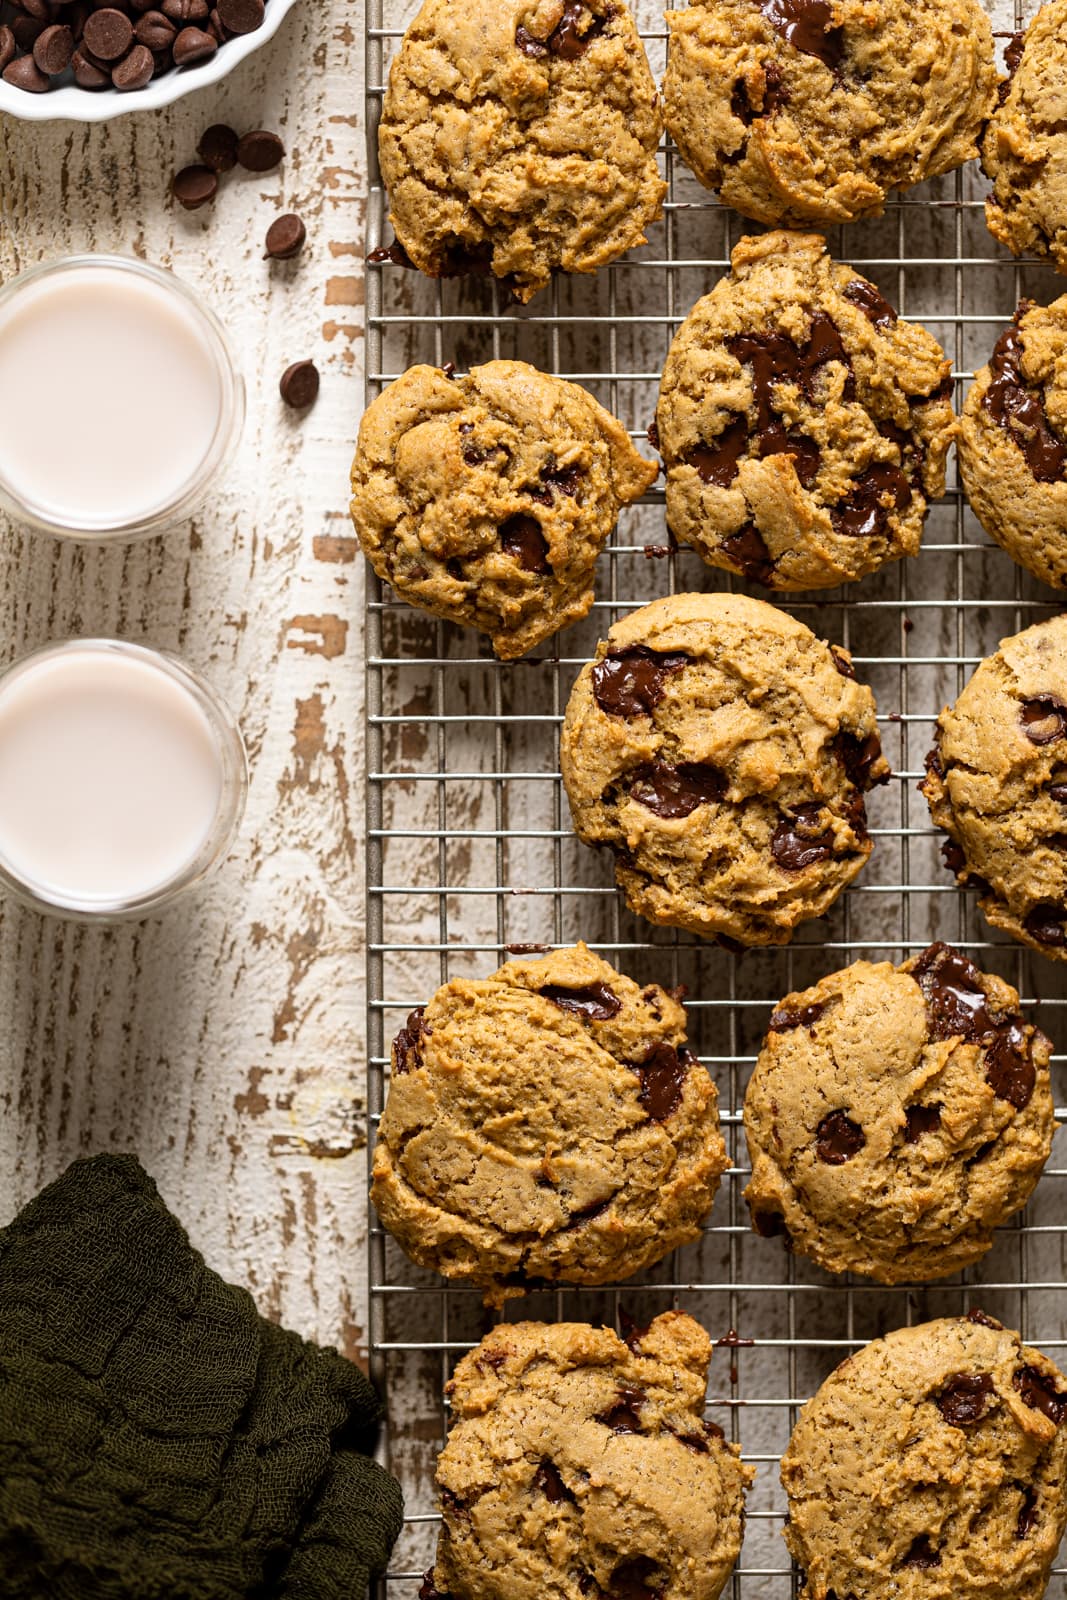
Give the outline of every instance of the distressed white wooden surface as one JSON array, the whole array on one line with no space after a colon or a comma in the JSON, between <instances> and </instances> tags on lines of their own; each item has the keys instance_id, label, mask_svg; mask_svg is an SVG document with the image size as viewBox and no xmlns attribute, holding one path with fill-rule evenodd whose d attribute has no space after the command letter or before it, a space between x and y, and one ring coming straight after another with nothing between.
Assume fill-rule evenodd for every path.
<instances>
[{"instance_id":1,"label":"distressed white wooden surface","mask_svg":"<svg viewBox=\"0 0 1067 1600\"><path fill-rule=\"evenodd\" d=\"M248 816L229 862L198 896L143 924L92 930L0 905L0 1223L75 1157L106 1149L136 1151L215 1268L252 1288L263 1311L360 1359L364 1350L365 1155L363 1013L361 571L345 513L347 469L361 402L362 268L365 183L362 110L362 0L300 0L276 39L220 84L159 113L134 113L99 128L0 121L0 279L42 259L84 249L128 251L173 268L203 291L229 328L248 387L249 417L243 442L214 500L193 523L143 545L105 550L62 545L0 525L0 662L48 640L80 633L112 633L178 650L205 673L240 716L253 771ZM229 175L214 207L188 215L169 200L170 175L193 158L199 132L214 121L279 130L289 154L276 173ZM281 210L298 210L308 223L309 247L294 264L262 261L265 228ZM276 382L288 363L309 355L321 366L323 391L310 414L287 413ZM160 417L161 430L181 427L181 417ZM57 425L56 451L74 418Z\"/></svg>"}]
</instances>

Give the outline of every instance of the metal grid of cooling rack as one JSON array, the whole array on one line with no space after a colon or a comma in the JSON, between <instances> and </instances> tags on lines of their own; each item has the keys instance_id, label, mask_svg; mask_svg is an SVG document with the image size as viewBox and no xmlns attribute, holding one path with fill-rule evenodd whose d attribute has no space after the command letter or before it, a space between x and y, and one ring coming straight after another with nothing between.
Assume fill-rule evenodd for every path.
<instances>
[{"instance_id":1,"label":"metal grid of cooling rack","mask_svg":"<svg viewBox=\"0 0 1067 1600\"><path fill-rule=\"evenodd\" d=\"M1057 1046L1053 1078L1063 1119L1067 986L1062 968L997 940L945 871L918 784L935 717L1000 638L1061 607L984 538L955 483L930 516L922 555L844 589L776 601L852 651L859 675L873 685L894 782L869 799L875 856L826 921L801 928L791 948L735 956L631 917L613 888L611 866L573 840L557 772L557 731L573 679L614 619L663 593L733 586L687 550L666 553L661 491L626 512L602 560L593 614L519 663L499 665L480 638L415 614L371 578L366 612L368 804L368 1037L372 1134L387 1090L388 1043L409 1011L449 977L487 975L514 949L586 941L640 981L687 984L691 1042L717 1083L731 1165L702 1240L620 1289L541 1293L509 1307L510 1316L616 1322L620 1307L641 1320L674 1305L692 1312L722 1344L711 1365L708 1408L758 1470L731 1600L785 1600L798 1592L780 1537L786 1511L776 1466L800 1406L845 1353L892 1327L981 1305L1062 1361L1067 1350L1067 1143L1059 1140L1031 1207L1003 1232L979 1269L934 1285L886 1289L858 1279L833 1279L749 1232L742 1196L747 1164L740 1116L745 1084L773 1003L858 956L899 961L937 937L950 939L1013 982ZM663 223L650 229L650 244L589 280L558 280L527 308L513 307L496 284L473 281L432 283L390 265L367 269L367 400L416 360L466 367L498 356L519 358L587 385L643 443L669 341L690 307L726 271L730 247L751 225L716 205L666 145L661 156L670 187ZM904 314L929 326L953 359L958 399L1023 294L1048 302L1063 286L1038 263L1005 260L984 228L982 176L971 168L898 197L880 220L833 232L830 249L880 284ZM414 1268L370 1218L370 1343L373 1374L389 1401L384 1457L405 1485L408 1519L378 1600L413 1600L436 1543L433 1467L448 1426L443 1389L457 1358L487 1331L479 1297ZM370 160L368 251L388 241L375 132L389 62L418 0L368 0L367 120ZM641 0L633 6L658 78L667 40L659 7ZM1032 0L988 0L999 34L1011 34L1034 14ZM1067 1596L1067 1567L1060 1561L1049 1594Z\"/></svg>"}]
</instances>

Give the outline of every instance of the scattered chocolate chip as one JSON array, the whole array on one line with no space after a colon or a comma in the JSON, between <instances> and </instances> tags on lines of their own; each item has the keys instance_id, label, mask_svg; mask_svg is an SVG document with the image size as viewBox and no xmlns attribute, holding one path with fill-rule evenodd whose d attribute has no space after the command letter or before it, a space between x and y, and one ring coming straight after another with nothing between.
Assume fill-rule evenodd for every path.
<instances>
[{"instance_id":1,"label":"scattered chocolate chip","mask_svg":"<svg viewBox=\"0 0 1067 1600\"><path fill-rule=\"evenodd\" d=\"M728 786L723 775L715 766L683 762L675 766L657 760L633 771L630 791L631 797L656 816L670 820L688 817L700 806L722 801Z\"/></svg>"},{"instance_id":2,"label":"scattered chocolate chip","mask_svg":"<svg viewBox=\"0 0 1067 1600\"><path fill-rule=\"evenodd\" d=\"M980 1421L989 1408L994 1391L993 1380L987 1373L973 1374L960 1373L949 1378L945 1385L933 1398L944 1419L952 1426L959 1427L970 1426Z\"/></svg>"},{"instance_id":3,"label":"scattered chocolate chip","mask_svg":"<svg viewBox=\"0 0 1067 1600\"><path fill-rule=\"evenodd\" d=\"M536 991L544 998L559 1008L593 1020L608 1020L619 1014L623 1004L607 983L598 982L578 988L569 988L556 985L548 985Z\"/></svg>"},{"instance_id":4,"label":"scattered chocolate chip","mask_svg":"<svg viewBox=\"0 0 1067 1600\"><path fill-rule=\"evenodd\" d=\"M1017 1370L1013 1377L1013 1385L1027 1406L1039 1412L1058 1426L1067 1412L1067 1395L1060 1394L1056 1389L1052 1380L1037 1368L1029 1366Z\"/></svg>"},{"instance_id":5,"label":"scattered chocolate chip","mask_svg":"<svg viewBox=\"0 0 1067 1600\"><path fill-rule=\"evenodd\" d=\"M773 583L775 564L761 533L753 521L749 521L740 529L721 538L720 549L747 579L769 586Z\"/></svg>"},{"instance_id":6,"label":"scattered chocolate chip","mask_svg":"<svg viewBox=\"0 0 1067 1600\"><path fill-rule=\"evenodd\" d=\"M209 0L161 0L161 9L168 18L180 25L207 23L210 15L210 7Z\"/></svg>"},{"instance_id":7,"label":"scattered chocolate chip","mask_svg":"<svg viewBox=\"0 0 1067 1600\"><path fill-rule=\"evenodd\" d=\"M1033 1530L1039 1521L1038 1504L1038 1496L1032 1488L1024 1488L1023 1493L1023 1498L1018 1515L1016 1527L1016 1538L1021 1539L1026 1538Z\"/></svg>"},{"instance_id":8,"label":"scattered chocolate chip","mask_svg":"<svg viewBox=\"0 0 1067 1600\"><path fill-rule=\"evenodd\" d=\"M942 1106L938 1104L931 1105L914 1105L907 1108L905 1126L905 1141L909 1144L917 1144L923 1136L936 1131L940 1127Z\"/></svg>"},{"instance_id":9,"label":"scattered chocolate chip","mask_svg":"<svg viewBox=\"0 0 1067 1600\"><path fill-rule=\"evenodd\" d=\"M197 148L197 152L203 164L220 174L233 170L237 163L238 136L235 130L224 124L215 124L208 127L200 138Z\"/></svg>"},{"instance_id":10,"label":"scattered chocolate chip","mask_svg":"<svg viewBox=\"0 0 1067 1600\"><path fill-rule=\"evenodd\" d=\"M265 247L265 259L290 260L300 254L306 242L306 226L298 215L290 213L282 215L271 224L266 234Z\"/></svg>"},{"instance_id":11,"label":"scattered chocolate chip","mask_svg":"<svg viewBox=\"0 0 1067 1600\"><path fill-rule=\"evenodd\" d=\"M871 772L882 757L881 741L876 731L862 737L849 731L843 731L837 735L834 745L850 782L857 788L866 791L872 787ZM887 772L879 781L888 782Z\"/></svg>"},{"instance_id":12,"label":"scattered chocolate chip","mask_svg":"<svg viewBox=\"0 0 1067 1600\"><path fill-rule=\"evenodd\" d=\"M901 1562L901 1566L927 1570L941 1566L941 1553L932 1546L929 1536L921 1535L915 1539Z\"/></svg>"},{"instance_id":13,"label":"scattered chocolate chip","mask_svg":"<svg viewBox=\"0 0 1067 1600\"><path fill-rule=\"evenodd\" d=\"M641 1084L639 1101L651 1120L662 1123L670 1116L681 1102L685 1082L690 1070L697 1065L696 1059L685 1046L676 1049L664 1040L651 1045L637 1068Z\"/></svg>"},{"instance_id":14,"label":"scattered chocolate chip","mask_svg":"<svg viewBox=\"0 0 1067 1600\"><path fill-rule=\"evenodd\" d=\"M418 1007L409 1014L406 1024L395 1037L392 1048L392 1071L398 1075L418 1069L422 1064L422 1041L433 1033L424 1020L425 1007Z\"/></svg>"},{"instance_id":15,"label":"scattered chocolate chip","mask_svg":"<svg viewBox=\"0 0 1067 1600\"><path fill-rule=\"evenodd\" d=\"M111 73L93 59L90 53L79 48L74 51L71 64L73 76L77 84L84 89L97 90L111 87Z\"/></svg>"},{"instance_id":16,"label":"scattered chocolate chip","mask_svg":"<svg viewBox=\"0 0 1067 1600\"><path fill-rule=\"evenodd\" d=\"M824 808L816 802L796 807L778 824L771 842L771 853L776 863L785 870L798 871L829 858L833 851L834 836L832 828L823 825Z\"/></svg>"},{"instance_id":17,"label":"scattered chocolate chip","mask_svg":"<svg viewBox=\"0 0 1067 1600\"><path fill-rule=\"evenodd\" d=\"M73 34L69 26L54 24L45 28L35 41L33 48L33 59L40 70L50 77L57 76L66 71L72 61L75 45Z\"/></svg>"},{"instance_id":18,"label":"scattered chocolate chip","mask_svg":"<svg viewBox=\"0 0 1067 1600\"><path fill-rule=\"evenodd\" d=\"M802 1027L811 1027L823 1014L829 1005L828 1000L797 1007L780 1006L773 1011L769 1023L769 1031L779 1033Z\"/></svg>"},{"instance_id":19,"label":"scattered chocolate chip","mask_svg":"<svg viewBox=\"0 0 1067 1600\"><path fill-rule=\"evenodd\" d=\"M155 59L151 51L141 44L135 44L128 54L113 67L111 77L114 88L121 92L130 92L139 90L147 86L155 74Z\"/></svg>"},{"instance_id":20,"label":"scattered chocolate chip","mask_svg":"<svg viewBox=\"0 0 1067 1600\"><path fill-rule=\"evenodd\" d=\"M547 1458L542 1458L534 1477L534 1484L545 1496L552 1505L573 1500L573 1495L568 1491L556 1466Z\"/></svg>"},{"instance_id":21,"label":"scattered chocolate chip","mask_svg":"<svg viewBox=\"0 0 1067 1600\"><path fill-rule=\"evenodd\" d=\"M255 173L263 173L274 169L279 165L285 154L284 146L279 136L266 130L254 130L239 138L236 155L237 162L245 169Z\"/></svg>"},{"instance_id":22,"label":"scattered chocolate chip","mask_svg":"<svg viewBox=\"0 0 1067 1600\"><path fill-rule=\"evenodd\" d=\"M848 282L843 291L844 298L857 306L876 327L887 327L897 322L898 314L893 306L886 300L875 286L860 276Z\"/></svg>"},{"instance_id":23,"label":"scattered chocolate chip","mask_svg":"<svg viewBox=\"0 0 1067 1600\"><path fill-rule=\"evenodd\" d=\"M158 10L152 10L145 13L138 19L134 30L137 41L155 54L172 49L178 32L174 23Z\"/></svg>"},{"instance_id":24,"label":"scattered chocolate chip","mask_svg":"<svg viewBox=\"0 0 1067 1600\"><path fill-rule=\"evenodd\" d=\"M851 537L874 537L884 533L892 510L905 510L912 501L912 489L904 472L898 467L883 463L873 463L853 482L845 497L831 509L831 522L836 532Z\"/></svg>"},{"instance_id":25,"label":"scattered chocolate chip","mask_svg":"<svg viewBox=\"0 0 1067 1600\"><path fill-rule=\"evenodd\" d=\"M217 0L217 10L220 22L228 34L241 35L257 30L263 23L265 12L264 0Z\"/></svg>"},{"instance_id":26,"label":"scattered chocolate chip","mask_svg":"<svg viewBox=\"0 0 1067 1600\"><path fill-rule=\"evenodd\" d=\"M837 1110L824 1117L818 1125L816 1140L816 1154L820 1160L829 1165L842 1165L854 1157L865 1145L866 1141L861 1127L849 1119L843 1110Z\"/></svg>"},{"instance_id":27,"label":"scattered chocolate chip","mask_svg":"<svg viewBox=\"0 0 1067 1600\"><path fill-rule=\"evenodd\" d=\"M658 1600L665 1594L665 1584L659 1581L663 1570L648 1557L638 1556L622 1563L613 1570L609 1583L606 1600Z\"/></svg>"},{"instance_id":28,"label":"scattered chocolate chip","mask_svg":"<svg viewBox=\"0 0 1067 1600\"><path fill-rule=\"evenodd\" d=\"M668 544L647 544L642 548L646 559L660 559L669 557L672 552L672 546Z\"/></svg>"},{"instance_id":29,"label":"scattered chocolate chip","mask_svg":"<svg viewBox=\"0 0 1067 1600\"><path fill-rule=\"evenodd\" d=\"M641 1429L640 1409L647 1398L645 1391L637 1386L630 1387L622 1386L618 1389L615 1401L606 1412L598 1415L595 1420L610 1428L616 1434L640 1433Z\"/></svg>"},{"instance_id":30,"label":"scattered chocolate chip","mask_svg":"<svg viewBox=\"0 0 1067 1600\"><path fill-rule=\"evenodd\" d=\"M218 42L209 31L190 25L180 31L174 41L173 48L173 60L178 67L192 66L213 57L218 50Z\"/></svg>"},{"instance_id":31,"label":"scattered chocolate chip","mask_svg":"<svg viewBox=\"0 0 1067 1600\"><path fill-rule=\"evenodd\" d=\"M733 1349L754 1347L755 1343L753 1339L739 1336L735 1330L731 1328L726 1334L715 1342L717 1348L729 1348Z\"/></svg>"},{"instance_id":32,"label":"scattered chocolate chip","mask_svg":"<svg viewBox=\"0 0 1067 1600\"><path fill-rule=\"evenodd\" d=\"M776 31L800 52L814 56L833 72L840 64L844 55L844 29L833 25L833 13L829 0L762 0L760 8L764 16Z\"/></svg>"},{"instance_id":33,"label":"scattered chocolate chip","mask_svg":"<svg viewBox=\"0 0 1067 1600\"><path fill-rule=\"evenodd\" d=\"M1034 745L1043 746L1067 735L1067 704L1051 693L1029 698L1021 703L1020 721L1027 738Z\"/></svg>"},{"instance_id":34,"label":"scattered chocolate chip","mask_svg":"<svg viewBox=\"0 0 1067 1600\"><path fill-rule=\"evenodd\" d=\"M303 360L293 364L284 372L279 384L279 390L282 398L286 405L295 409L304 409L310 406L318 396L320 385L320 377L314 362L310 360Z\"/></svg>"},{"instance_id":35,"label":"scattered chocolate chip","mask_svg":"<svg viewBox=\"0 0 1067 1600\"><path fill-rule=\"evenodd\" d=\"M986 1327L998 1331L1003 1331L1004 1324L989 1316L979 1308L972 1308L967 1314L965 1320L972 1324Z\"/></svg>"},{"instance_id":36,"label":"scattered chocolate chip","mask_svg":"<svg viewBox=\"0 0 1067 1600\"><path fill-rule=\"evenodd\" d=\"M193 211L213 201L218 192L218 179L216 174L206 166L193 165L180 170L173 179L171 187L174 197L184 209Z\"/></svg>"},{"instance_id":37,"label":"scattered chocolate chip","mask_svg":"<svg viewBox=\"0 0 1067 1600\"><path fill-rule=\"evenodd\" d=\"M50 88L50 78L40 70L31 54L15 57L3 70L2 77L6 83L30 93L44 93Z\"/></svg>"},{"instance_id":38,"label":"scattered chocolate chip","mask_svg":"<svg viewBox=\"0 0 1067 1600\"><path fill-rule=\"evenodd\" d=\"M788 1230L782 1213L766 1211L754 1211L751 1216L754 1229L760 1237L769 1238L784 1236L788 1238Z\"/></svg>"},{"instance_id":39,"label":"scattered chocolate chip","mask_svg":"<svg viewBox=\"0 0 1067 1600\"><path fill-rule=\"evenodd\" d=\"M667 678L683 669L691 658L680 652L669 653L655 652L644 646L636 645L612 650L592 668L593 691L596 702L606 714L623 717L647 716L663 698Z\"/></svg>"},{"instance_id":40,"label":"scattered chocolate chip","mask_svg":"<svg viewBox=\"0 0 1067 1600\"><path fill-rule=\"evenodd\" d=\"M532 516L525 513L519 513L509 518L500 526L499 533L502 550L526 571L542 574L548 573L551 569L548 559L548 545L538 521Z\"/></svg>"},{"instance_id":41,"label":"scattered chocolate chip","mask_svg":"<svg viewBox=\"0 0 1067 1600\"><path fill-rule=\"evenodd\" d=\"M997 340L991 363L991 380L981 403L984 410L1012 437L1022 453L1035 481L1051 483L1062 481L1067 463L1067 447L1050 427L1042 396L1029 387L1021 366L1024 349L1020 323L1025 308L1019 307L1014 324Z\"/></svg>"}]
</instances>

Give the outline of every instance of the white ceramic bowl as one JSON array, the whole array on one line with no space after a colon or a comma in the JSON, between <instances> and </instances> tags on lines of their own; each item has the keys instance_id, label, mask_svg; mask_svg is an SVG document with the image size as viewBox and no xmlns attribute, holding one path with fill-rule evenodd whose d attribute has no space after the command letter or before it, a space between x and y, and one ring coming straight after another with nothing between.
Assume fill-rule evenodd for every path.
<instances>
[{"instance_id":1,"label":"white ceramic bowl","mask_svg":"<svg viewBox=\"0 0 1067 1600\"><path fill-rule=\"evenodd\" d=\"M296 0L267 0L264 22L258 30L227 41L210 61L185 69L174 69L154 80L144 90L121 93L115 90L85 90L71 83L42 94L29 93L0 80L0 111L25 121L38 122L68 121L90 123L104 122L124 114L159 109L196 90L218 82L275 34Z\"/></svg>"}]
</instances>

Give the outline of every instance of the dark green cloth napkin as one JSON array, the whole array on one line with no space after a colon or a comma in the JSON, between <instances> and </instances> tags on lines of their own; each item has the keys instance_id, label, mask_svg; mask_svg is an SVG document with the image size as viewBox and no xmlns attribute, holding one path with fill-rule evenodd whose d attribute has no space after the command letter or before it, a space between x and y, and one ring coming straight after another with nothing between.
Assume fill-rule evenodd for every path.
<instances>
[{"instance_id":1,"label":"dark green cloth napkin","mask_svg":"<svg viewBox=\"0 0 1067 1600\"><path fill-rule=\"evenodd\" d=\"M362 1600L370 1575L383 1569L402 1522L398 1484L368 1457L381 1408L376 1393L355 1365L261 1319L250 1296L210 1271L134 1157L102 1156L76 1163L0 1233L0 1595L11 1600Z\"/></svg>"}]
</instances>

